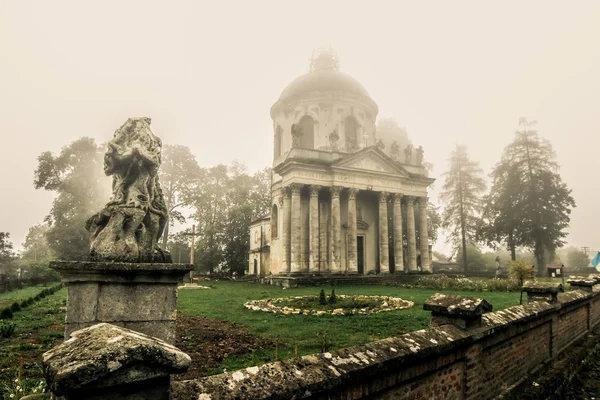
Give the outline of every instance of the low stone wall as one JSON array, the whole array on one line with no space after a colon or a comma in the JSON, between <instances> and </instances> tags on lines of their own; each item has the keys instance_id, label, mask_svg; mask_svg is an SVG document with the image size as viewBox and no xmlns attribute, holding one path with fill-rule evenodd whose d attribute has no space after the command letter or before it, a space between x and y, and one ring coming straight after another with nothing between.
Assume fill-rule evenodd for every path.
<instances>
[{"instance_id":1,"label":"low stone wall","mask_svg":"<svg viewBox=\"0 0 600 400\"><path fill-rule=\"evenodd\" d=\"M553 288L548 301L537 301L496 312L481 314L490 306L484 300L447 304L441 300L427 308L433 310L432 324L441 324L432 328L328 353L305 356L297 360L288 360L190 381L174 382L171 389L171 399L360 399L364 398L397 399L485 399L514 397L552 366L554 360L572 344L587 335L600 321L600 294L598 285L588 290L575 290L557 295L558 287ZM536 295L539 295L540 287L535 287Z\"/></svg>"}]
</instances>

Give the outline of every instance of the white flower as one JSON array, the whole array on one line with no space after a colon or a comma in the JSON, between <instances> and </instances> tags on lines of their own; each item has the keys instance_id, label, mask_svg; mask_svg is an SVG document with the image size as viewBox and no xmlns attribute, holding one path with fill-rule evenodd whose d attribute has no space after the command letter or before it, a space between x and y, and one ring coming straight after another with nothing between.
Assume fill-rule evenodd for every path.
<instances>
[{"instance_id":1,"label":"white flower","mask_svg":"<svg viewBox=\"0 0 600 400\"><path fill-rule=\"evenodd\" d=\"M15 379L14 382L17 383L20 381L17 379Z\"/></svg>"},{"instance_id":2,"label":"white flower","mask_svg":"<svg viewBox=\"0 0 600 400\"><path fill-rule=\"evenodd\" d=\"M10 394L10 396L9 396L11 399L14 398L14 394Z\"/></svg>"},{"instance_id":3,"label":"white flower","mask_svg":"<svg viewBox=\"0 0 600 400\"><path fill-rule=\"evenodd\" d=\"M16 386L16 389L19 390L21 389L20 386Z\"/></svg>"},{"instance_id":4,"label":"white flower","mask_svg":"<svg viewBox=\"0 0 600 400\"><path fill-rule=\"evenodd\" d=\"M22 388L18 388L18 391L21 392L24 390Z\"/></svg>"}]
</instances>

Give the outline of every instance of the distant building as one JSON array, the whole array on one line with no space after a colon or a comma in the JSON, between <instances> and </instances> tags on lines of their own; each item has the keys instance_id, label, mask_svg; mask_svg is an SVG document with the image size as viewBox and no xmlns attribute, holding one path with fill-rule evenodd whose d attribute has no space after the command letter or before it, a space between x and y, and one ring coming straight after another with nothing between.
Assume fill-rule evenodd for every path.
<instances>
[{"instance_id":1,"label":"distant building","mask_svg":"<svg viewBox=\"0 0 600 400\"><path fill-rule=\"evenodd\" d=\"M310 71L291 82L271 108L274 132L274 147L272 177L272 199L270 216L257 219L251 225L249 274L261 275L330 274L371 274L418 271L417 256L422 270L431 271L427 225L427 188L435 180L428 177L423 162L423 151L409 146L403 149L393 143L388 148L376 137L375 126L378 108L365 89L357 80L339 71L338 58L331 52L322 52L312 59Z\"/></svg>"}]
</instances>

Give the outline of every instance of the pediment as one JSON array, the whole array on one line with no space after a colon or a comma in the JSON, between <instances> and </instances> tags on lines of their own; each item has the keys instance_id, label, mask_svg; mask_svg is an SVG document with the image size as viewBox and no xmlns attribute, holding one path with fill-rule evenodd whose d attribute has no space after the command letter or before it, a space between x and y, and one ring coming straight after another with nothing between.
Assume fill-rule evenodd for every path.
<instances>
[{"instance_id":1,"label":"pediment","mask_svg":"<svg viewBox=\"0 0 600 400\"><path fill-rule=\"evenodd\" d=\"M407 172L384 153L374 148L368 148L335 161L332 166L336 167L349 168L357 170L362 170L372 172L377 172L403 175L404 176L408 176Z\"/></svg>"}]
</instances>

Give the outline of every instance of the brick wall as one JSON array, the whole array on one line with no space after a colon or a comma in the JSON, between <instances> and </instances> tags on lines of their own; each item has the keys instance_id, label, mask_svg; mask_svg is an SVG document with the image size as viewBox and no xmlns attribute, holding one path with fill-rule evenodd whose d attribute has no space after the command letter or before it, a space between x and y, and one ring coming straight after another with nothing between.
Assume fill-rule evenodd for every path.
<instances>
[{"instance_id":1,"label":"brick wall","mask_svg":"<svg viewBox=\"0 0 600 400\"><path fill-rule=\"evenodd\" d=\"M190 381L176 382L172 385L172 399L274 399L295 398L318 399L490 399L520 391L528 376L539 376L570 345L583 337L600 322L600 286L589 293L577 290L559 295L557 303L536 302L482 315L481 324L464 330L454 325L444 325L329 353L306 356L298 360L288 360Z\"/></svg>"}]
</instances>

